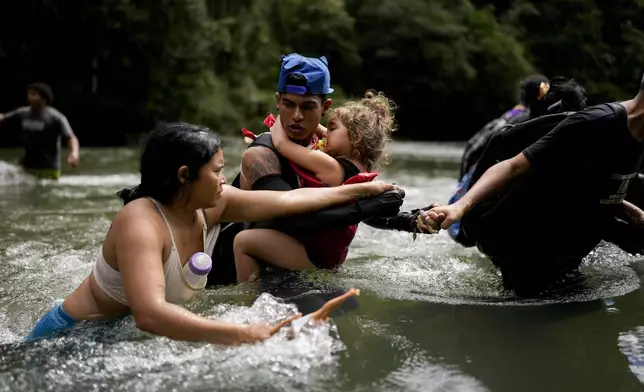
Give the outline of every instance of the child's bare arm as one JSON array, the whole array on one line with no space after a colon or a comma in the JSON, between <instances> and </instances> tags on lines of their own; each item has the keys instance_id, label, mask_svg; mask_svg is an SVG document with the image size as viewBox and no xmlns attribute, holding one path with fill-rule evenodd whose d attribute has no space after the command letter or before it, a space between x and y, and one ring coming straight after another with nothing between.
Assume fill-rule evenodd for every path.
<instances>
[{"instance_id":1,"label":"child's bare arm","mask_svg":"<svg viewBox=\"0 0 644 392\"><path fill-rule=\"evenodd\" d=\"M324 152L310 149L293 142L289 140L278 119L271 129L273 143L278 152L289 160L306 169L314 173L319 180L331 186L337 186L342 184L344 177L344 170L337 160Z\"/></svg>"}]
</instances>

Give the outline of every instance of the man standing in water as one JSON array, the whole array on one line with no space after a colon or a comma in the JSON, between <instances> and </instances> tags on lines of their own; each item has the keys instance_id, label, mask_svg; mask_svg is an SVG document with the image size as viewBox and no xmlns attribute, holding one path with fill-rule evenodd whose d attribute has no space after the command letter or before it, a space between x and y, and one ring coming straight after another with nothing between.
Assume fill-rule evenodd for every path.
<instances>
[{"instance_id":1,"label":"man standing in water","mask_svg":"<svg viewBox=\"0 0 644 392\"><path fill-rule=\"evenodd\" d=\"M50 106L53 101L53 94L51 88L45 83L35 83L27 86L27 99L29 106L19 108L6 114L0 114L0 122L15 119L20 120L21 134L25 152L19 163L29 172L40 178L57 179L61 176L61 138L65 140L70 151L67 161L71 167L75 167L79 160L79 143L70 126L68 121L64 115L54 108Z\"/></svg>"},{"instance_id":2,"label":"man standing in water","mask_svg":"<svg viewBox=\"0 0 644 392\"><path fill-rule=\"evenodd\" d=\"M276 94L276 102L282 127L286 132L290 140L305 146L309 145L314 141L316 132L322 118L330 107L332 102L327 96L334 91L330 86L330 74L326 57L310 58L294 53L283 57ZM396 217L382 212L396 205L396 212L402 203L402 197L400 193L388 199L386 194L374 199L361 201L350 205L331 208L291 219L283 219L278 223L274 221L247 223L245 227L277 229L295 235L315 235L315 230L345 227L362 221L376 228L416 231L416 220L420 212L400 213ZM287 191L301 187L300 179L288 160L277 152L273 145L270 133L261 134L248 148L242 158L240 174L231 184L245 190L262 190ZM236 234L245 228L243 224L224 225L212 255L214 265L208 281L209 286L234 283L236 279L235 265L232 247ZM423 230L432 230L422 226Z\"/></svg>"},{"instance_id":3,"label":"man standing in water","mask_svg":"<svg viewBox=\"0 0 644 392\"><path fill-rule=\"evenodd\" d=\"M426 214L427 218L441 222L441 227L445 228L462 219L485 219L476 245L501 268L504 284L521 296L532 296L547 290L549 286L577 269L583 259L602 239L616 244L629 253L644 253L644 211L624 200L632 182L640 168L644 154L644 78L639 91L633 99L624 102L600 104L570 115L547 134L517 155L490 167L463 197L452 205L435 207ZM526 203L526 193L540 199L539 203Z\"/></svg>"}]
</instances>

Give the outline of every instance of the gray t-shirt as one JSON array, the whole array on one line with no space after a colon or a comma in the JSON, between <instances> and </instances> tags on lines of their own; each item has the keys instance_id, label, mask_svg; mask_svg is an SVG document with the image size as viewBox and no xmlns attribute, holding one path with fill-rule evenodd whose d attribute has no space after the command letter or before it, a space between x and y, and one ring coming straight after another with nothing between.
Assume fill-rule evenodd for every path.
<instances>
[{"instance_id":1,"label":"gray t-shirt","mask_svg":"<svg viewBox=\"0 0 644 392\"><path fill-rule=\"evenodd\" d=\"M6 114L4 119L16 118L20 121L22 130L21 139L25 149L25 153L21 160L21 164L26 168L39 169L51 169L60 170L61 166L61 137L67 140L74 134L66 117L53 107L48 106L44 107L41 113L34 112L29 106L19 108Z\"/></svg>"}]
</instances>

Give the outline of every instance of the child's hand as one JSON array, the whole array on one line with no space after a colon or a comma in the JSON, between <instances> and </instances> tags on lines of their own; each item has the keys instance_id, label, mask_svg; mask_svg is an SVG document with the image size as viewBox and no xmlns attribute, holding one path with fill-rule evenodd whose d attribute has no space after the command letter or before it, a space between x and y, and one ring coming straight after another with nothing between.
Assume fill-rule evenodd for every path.
<instances>
[{"instance_id":1,"label":"child's hand","mask_svg":"<svg viewBox=\"0 0 644 392\"><path fill-rule=\"evenodd\" d=\"M270 130L271 134L277 136L284 135L285 133L280 120L280 117L278 116L275 121L275 123L271 126Z\"/></svg>"},{"instance_id":2,"label":"child's hand","mask_svg":"<svg viewBox=\"0 0 644 392\"><path fill-rule=\"evenodd\" d=\"M273 143L275 148L279 149L288 139L287 135L281 124L279 115L276 119L275 123L271 126L270 130L272 138Z\"/></svg>"},{"instance_id":3,"label":"child's hand","mask_svg":"<svg viewBox=\"0 0 644 392\"><path fill-rule=\"evenodd\" d=\"M317 126L315 134L321 139L326 137L327 129L327 128L320 124Z\"/></svg>"}]
</instances>

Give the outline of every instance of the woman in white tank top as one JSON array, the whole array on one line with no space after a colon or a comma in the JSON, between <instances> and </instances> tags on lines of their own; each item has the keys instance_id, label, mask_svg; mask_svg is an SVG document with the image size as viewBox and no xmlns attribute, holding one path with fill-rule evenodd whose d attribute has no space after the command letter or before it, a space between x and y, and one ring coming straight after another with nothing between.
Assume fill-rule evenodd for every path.
<instances>
[{"instance_id":1,"label":"woman in white tank top","mask_svg":"<svg viewBox=\"0 0 644 392\"><path fill-rule=\"evenodd\" d=\"M168 124L150 134L140 162L141 182L139 186L119 192L126 205L115 217L96 258L94 270L64 302L47 313L37 324L27 339L39 339L68 328L83 320L99 320L120 317L131 313L140 329L174 339L230 344L263 340L278 331L289 319L273 327L266 325L237 325L204 318L177 305L193 295L182 293L181 268L192 255L212 247L219 229L219 221L234 222L259 221L286 215L308 212L351 201L356 198L377 195L394 187L380 183L370 183L324 188L299 189L287 192L267 191L244 191L226 185L223 173L224 159L219 138L210 130L187 124Z\"/></svg>"}]
</instances>

